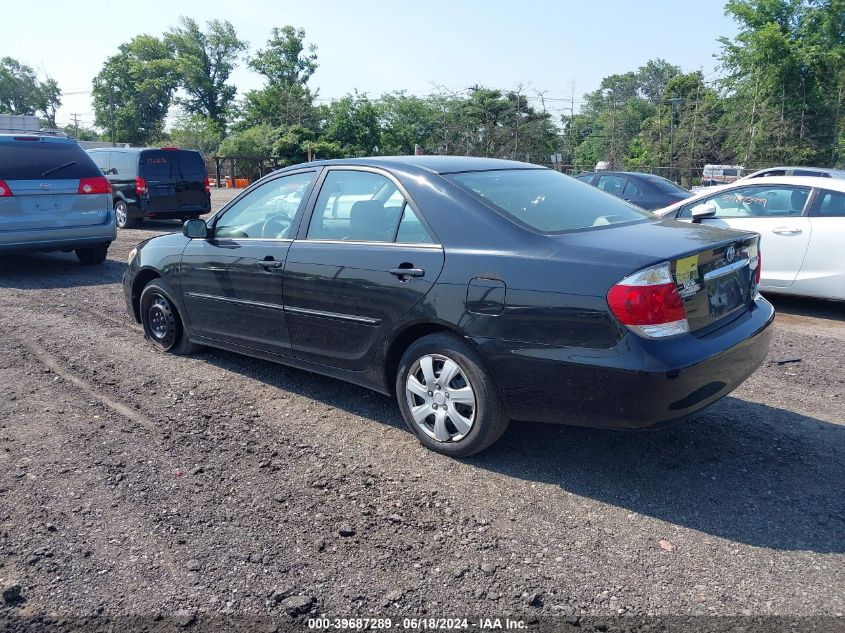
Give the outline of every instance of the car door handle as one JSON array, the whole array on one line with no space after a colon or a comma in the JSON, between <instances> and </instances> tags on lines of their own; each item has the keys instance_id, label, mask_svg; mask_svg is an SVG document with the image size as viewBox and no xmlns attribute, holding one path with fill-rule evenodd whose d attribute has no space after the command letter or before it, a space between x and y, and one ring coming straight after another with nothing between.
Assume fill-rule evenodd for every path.
<instances>
[{"instance_id":1,"label":"car door handle","mask_svg":"<svg viewBox=\"0 0 845 633\"><path fill-rule=\"evenodd\" d=\"M781 235L797 235L802 233L801 229L797 227L777 227L771 230L773 233Z\"/></svg>"},{"instance_id":2,"label":"car door handle","mask_svg":"<svg viewBox=\"0 0 845 633\"><path fill-rule=\"evenodd\" d=\"M404 277L422 277L425 273L424 269L412 267L404 267L400 266L395 268L390 269L390 274L394 275L401 278Z\"/></svg>"},{"instance_id":3,"label":"car door handle","mask_svg":"<svg viewBox=\"0 0 845 633\"><path fill-rule=\"evenodd\" d=\"M284 262L272 260L264 260L262 261L258 261L257 265L265 270L265 271L270 272L275 269L281 268Z\"/></svg>"}]
</instances>

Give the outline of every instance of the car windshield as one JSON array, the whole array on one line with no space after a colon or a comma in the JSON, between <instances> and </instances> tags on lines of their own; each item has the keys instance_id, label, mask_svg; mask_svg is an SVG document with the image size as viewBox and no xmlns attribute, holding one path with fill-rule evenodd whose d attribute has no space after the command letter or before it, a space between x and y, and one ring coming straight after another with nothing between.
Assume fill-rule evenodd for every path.
<instances>
[{"instance_id":1,"label":"car windshield","mask_svg":"<svg viewBox=\"0 0 845 633\"><path fill-rule=\"evenodd\" d=\"M681 194L687 196L691 193L690 192L677 184L665 178L657 176L651 176L647 178L649 182L665 193L674 194Z\"/></svg>"},{"instance_id":2,"label":"car windshield","mask_svg":"<svg viewBox=\"0 0 845 633\"><path fill-rule=\"evenodd\" d=\"M507 217L542 233L554 233L649 219L654 219L654 215L575 179L547 169L516 169L450 174L447 178L462 188L471 192Z\"/></svg>"}]
</instances>

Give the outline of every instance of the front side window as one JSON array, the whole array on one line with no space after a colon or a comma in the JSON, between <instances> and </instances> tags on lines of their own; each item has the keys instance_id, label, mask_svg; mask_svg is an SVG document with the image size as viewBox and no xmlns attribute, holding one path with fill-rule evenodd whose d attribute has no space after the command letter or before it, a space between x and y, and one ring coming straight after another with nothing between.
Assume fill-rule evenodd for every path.
<instances>
[{"instance_id":1,"label":"front side window","mask_svg":"<svg viewBox=\"0 0 845 633\"><path fill-rule=\"evenodd\" d=\"M845 193L832 191L822 190L819 195L813 211L812 215L818 217L845 217Z\"/></svg>"},{"instance_id":2,"label":"front side window","mask_svg":"<svg viewBox=\"0 0 845 633\"><path fill-rule=\"evenodd\" d=\"M327 175L323 183L311 217L306 239L389 242L393 241L405 201L397 186L385 176L372 172L352 170L332 170Z\"/></svg>"},{"instance_id":3,"label":"front side window","mask_svg":"<svg viewBox=\"0 0 845 633\"><path fill-rule=\"evenodd\" d=\"M295 216L310 185L314 178L314 172L304 172L274 179L254 189L235 202L215 223L214 237L238 239L287 239Z\"/></svg>"},{"instance_id":4,"label":"front side window","mask_svg":"<svg viewBox=\"0 0 845 633\"><path fill-rule=\"evenodd\" d=\"M574 179L549 169L511 169L489 171L458 173L446 176L450 181L471 193L508 218L540 233L554 233L629 222L656 219L653 214L614 197L610 197L592 187L585 187Z\"/></svg>"},{"instance_id":5,"label":"front side window","mask_svg":"<svg viewBox=\"0 0 845 633\"><path fill-rule=\"evenodd\" d=\"M716 218L741 217L788 217L801 215L809 195L809 189L805 188L782 185L748 187L722 192L706 198L703 202L713 204L716 208Z\"/></svg>"}]
</instances>

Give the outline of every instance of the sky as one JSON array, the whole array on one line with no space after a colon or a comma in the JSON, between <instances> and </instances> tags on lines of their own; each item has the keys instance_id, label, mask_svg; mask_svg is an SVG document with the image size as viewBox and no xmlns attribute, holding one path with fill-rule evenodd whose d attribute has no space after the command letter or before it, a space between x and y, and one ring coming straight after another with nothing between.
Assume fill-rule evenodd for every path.
<instances>
[{"instance_id":1,"label":"sky","mask_svg":"<svg viewBox=\"0 0 845 633\"><path fill-rule=\"evenodd\" d=\"M702 70L708 81L718 77L718 37L736 35L736 25L724 14L721 0L570 1L566 0L346 0L228 0L147 0L137 3L128 1L42 0L36 6L17 1L6 7L0 56L10 56L57 80L65 95L57 119L60 126L71 121L75 112L81 125L92 127L94 116L90 93L92 79L121 43L141 33L162 34L184 14L197 20L228 19L253 51L264 46L273 26L291 25L306 29L306 41L317 45L319 67L309 83L326 101L356 90L375 96L400 89L413 94L428 94L438 86L457 91L476 84L505 89L524 88L534 106L542 107L538 94L543 92L546 108L556 115L568 112L574 88L576 111L584 93L597 89L604 76L635 70L651 58L663 58L687 71ZM241 63L230 78L239 94L262 85L261 78ZM16 23L34 28L15 28Z\"/></svg>"}]
</instances>

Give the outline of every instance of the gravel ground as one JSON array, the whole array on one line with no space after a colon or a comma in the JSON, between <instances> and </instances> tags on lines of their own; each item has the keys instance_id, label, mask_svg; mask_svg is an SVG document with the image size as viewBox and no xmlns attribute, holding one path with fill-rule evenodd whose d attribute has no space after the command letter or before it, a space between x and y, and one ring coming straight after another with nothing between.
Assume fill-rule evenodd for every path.
<instances>
[{"instance_id":1,"label":"gravel ground","mask_svg":"<svg viewBox=\"0 0 845 633\"><path fill-rule=\"evenodd\" d=\"M176 222L147 223L138 230L121 232L104 266L82 267L67 253L1 258L0 377L0 616L15 618L133 614L174 616L183 625L209 614L269 616L283 623L323 613L333 616L513 616L533 621L557 615L571 623L615 615L844 616L845 582L845 305L780 299L772 351L766 364L733 394L688 423L653 432L614 432L517 422L495 447L476 457L458 462L424 450L406 429L393 400L331 379L224 352L210 351L188 358L160 355L144 343L140 329L126 317L120 282L128 251L141 238L178 229Z\"/></svg>"}]
</instances>

